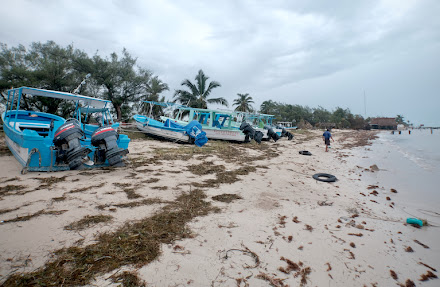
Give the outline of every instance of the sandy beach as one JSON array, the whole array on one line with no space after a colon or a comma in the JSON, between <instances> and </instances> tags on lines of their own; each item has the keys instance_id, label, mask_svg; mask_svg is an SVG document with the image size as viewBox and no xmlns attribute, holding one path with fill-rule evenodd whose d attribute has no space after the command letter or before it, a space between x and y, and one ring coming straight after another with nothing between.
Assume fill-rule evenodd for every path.
<instances>
[{"instance_id":1,"label":"sandy beach","mask_svg":"<svg viewBox=\"0 0 440 287\"><path fill-rule=\"evenodd\" d=\"M393 200L400 196L393 186L374 185L364 179L366 173L381 172L373 167L356 165L356 147L368 145L374 137L374 132L334 130L332 148L326 154L320 130L296 131L294 140L281 139L277 142L238 144L210 140L203 148L149 139L134 139L130 144L126 167L113 169L21 174L21 167L13 156L4 151L4 134L1 139L0 172L0 282L7 286L23 286L45 282L53 285L126 286L240 286L439 286L438 276L440 248L439 240L424 235L426 229L433 227L440 236L440 228L427 226L417 228L405 223L407 217ZM337 182L327 183L311 178L314 173L328 173L337 177ZM310 150L311 156L299 155L300 150Z\"/></svg>"}]
</instances>

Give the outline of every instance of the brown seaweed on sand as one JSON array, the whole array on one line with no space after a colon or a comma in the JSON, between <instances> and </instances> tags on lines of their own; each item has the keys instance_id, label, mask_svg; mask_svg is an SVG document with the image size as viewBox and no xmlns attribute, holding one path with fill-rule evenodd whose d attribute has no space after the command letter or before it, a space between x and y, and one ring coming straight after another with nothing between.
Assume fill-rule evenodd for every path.
<instances>
[{"instance_id":1,"label":"brown seaweed on sand","mask_svg":"<svg viewBox=\"0 0 440 287\"><path fill-rule=\"evenodd\" d=\"M426 245L417 240L414 240L414 242L420 245L426 249L429 249L429 246Z\"/></svg>"},{"instance_id":2,"label":"brown seaweed on sand","mask_svg":"<svg viewBox=\"0 0 440 287\"><path fill-rule=\"evenodd\" d=\"M230 203L235 200L240 199L242 199L242 197L238 195L234 194L222 194L214 196L213 195L212 199L218 201L223 202Z\"/></svg>"},{"instance_id":3,"label":"brown seaweed on sand","mask_svg":"<svg viewBox=\"0 0 440 287\"><path fill-rule=\"evenodd\" d=\"M313 227L307 224L305 226L305 230L307 230L311 232L313 231Z\"/></svg>"},{"instance_id":4,"label":"brown seaweed on sand","mask_svg":"<svg viewBox=\"0 0 440 287\"><path fill-rule=\"evenodd\" d=\"M32 178L38 180L39 180L41 185L37 188L37 190L44 189L48 189L54 184L65 181L67 176L58 177L52 176L51 177L41 178Z\"/></svg>"},{"instance_id":5,"label":"brown seaweed on sand","mask_svg":"<svg viewBox=\"0 0 440 287\"><path fill-rule=\"evenodd\" d=\"M409 246L408 245L405 249L406 252L414 252L414 250Z\"/></svg>"},{"instance_id":6,"label":"brown seaweed on sand","mask_svg":"<svg viewBox=\"0 0 440 287\"><path fill-rule=\"evenodd\" d=\"M390 274L393 279L397 280L398 278L398 277L395 271L391 270L390 269Z\"/></svg>"},{"instance_id":7,"label":"brown seaweed on sand","mask_svg":"<svg viewBox=\"0 0 440 287\"><path fill-rule=\"evenodd\" d=\"M39 210L41 211L36 212L36 213L24 216L17 216L16 218L8 220L4 220L3 223L19 222L26 221L27 221L33 218L38 217L42 215L58 215L62 214L68 210L61 210L55 211L57 210L51 211Z\"/></svg>"},{"instance_id":8,"label":"brown seaweed on sand","mask_svg":"<svg viewBox=\"0 0 440 287\"><path fill-rule=\"evenodd\" d=\"M121 286L145 287L146 283L138 277L138 274L134 272L125 271L120 274L115 274L110 277L113 283L121 283Z\"/></svg>"},{"instance_id":9,"label":"brown seaweed on sand","mask_svg":"<svg viewBox=\"0 0 440 287\"><path fill-rule=\"evenodd\" d=\"M126 265L131 265L135 267L140 267L154 260L159 256L162 244L170 244L183 238L189 238L193 236L187 224L196 217L203 216L216 211L206 200L206 195L200 190L193 190L188 193L182 193L175 201L164 207L162 211L152 216L133 222L126 223L118 229L111 232L98 234L93 244L82 247L75 246L54 251L55 257L40 268L28 273L16 273L10 276L3 282L3 286L33 286L37 285L54 286L69 286L86 285L99 274L107 273Z\"/></svg>"},{"instance_id":10,"label":"brown seaweed on sand","mask_svg":"<svg viewBox=\"0 0 440 287\"><path fill-rule=\"evenodd\" d=\"M406 284L398 284L402 287L414 287L416 286L414 282L412 280L408 279L407 279L405 283Z\"/></svg>"},{"instance_id":11,"label":"brown seaweed on sand","mask_svg":"<svg viewBox=\"0 0 440 287\"><path fill-rule=\"evenodd\" d=\"M259 256L255 253L245 246L243 244L244 249L231 249L227 250L224 257L222 258L227 259L228 259L228 252L233 251L239 251L246 255L251 256L254 260L256 265L250 266L246 264L245 263L244 268L255 268L259 266L260 262Z\"/></svg>"},{"instance_id":12,"label":"brown seaweed on sand","mask_svg":"<svg viewBox=\"0 0 440 287\"><path fill-rule=\"evenodd\" d=\"M68 225L63 228L66 230L82 230L97 224L111 221L113 217L109 215L105 215L99 214L101 215L88 215L79 220Z\"/></svg>"},{"instance_id":13,"label":"brown seaweed on sand","mask_svg":"<svg viewBox=\"0 0 440 287\"><path fill-rule=\"evenodd\" d=\"M330 264L330 263L327 262L326 264L328 267L326 271L328 272L332 270L332 268Z\"/></svg>"},{"instance_id":14,"label":"brown seaweed on sand","mask_svg":"<svg viewBox=\"0 0 440 287\"><path fill-rule=\"evenodd\" d=\"M417 262L420 264L426 267L431 269L432 271L436 272L438 271L434 268L422 262Z\"/></svg>"},{"instance_id":15,"label":"brown seaweed on sand","mask_svg":"<svg viewBox=\"0 0 440 287\"><path fill-rule=\"evenodd\" d=\"M429 281L427 280L438 278L437 275L436 275L429 270L428 270L426 274L422 274L419 280L420 281Z\"/></svg>"},{"instance_id":16,"label":"brown seaweed on sand","mask_svg":"<svg viewBox=\"0 0 440 287\"><path fill-rule=\"evenodd\" d=\"M348 235L356 236L361 237L364 235L361 233L348 233Z\"/></svg>"},{"instance_id":17,"label":"brown seaweed on sand","mask_svg":"<svg viewBox=\"0 0 440 287\"><path fill-rule=\"evenodd\" d=\"M297 216L296 216L291 220L296 223L300 223L302 221L299 221Z\"/></svg>"},{"instance_id":18,"label":"brown seaweed on sand","mask_svg":"<svg viewBox=\"0 0 440 287\"><path fill-rule=\"evenodd\" d=\"M261 279L265 281L269 282L270 285L276 287L288 287L288 285L285 285L283 281L286 279L284 279L276 278L260 271L260 274L257 275L256 278Z\"/></svg>"}]
</instances>

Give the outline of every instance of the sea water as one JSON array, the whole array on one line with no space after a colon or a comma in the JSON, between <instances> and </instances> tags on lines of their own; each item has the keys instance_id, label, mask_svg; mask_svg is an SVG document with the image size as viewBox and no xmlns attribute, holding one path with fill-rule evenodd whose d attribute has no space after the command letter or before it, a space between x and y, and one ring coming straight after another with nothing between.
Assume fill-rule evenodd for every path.
<instances>
[{"instance_id":1,"label":"sea water","mask_svg":"<svg viewBox=\"0 0 440 287\"><path fill-rule=\"evenodd\" d=\"M393 188L397 190L401 201L405 201L405 205L414 210L422 209L429 210L430 215L439 215L436 220L440 223L440 130L433 130L432 135L430 130L421 130L417 129L412 131L405 130L400 133L396 131L393 133L388 131L379 133L377 139L373 141L373 144L361 151L360 166L368 167L375 163L380 170L368 176L385 188Z\"/></svg>"},{"instance_id":2,"label":"sea water","mask_svg":"<svg viewBox=\"0 0 440 287\"><path fill-rule=\"evenodd\" d=\"M439 242L440 230L440 129L432 130L415 129L410 132L406 130L400 132L383 131L378 134L378 138L373 141L371 146L366 146L358 149L355 153L358 158L354 159L361 167L368 168L375 163L380 171L372 172L363 172L362 180L369 184L379 185L378 191L384 193L391 198L391 202L395 202L395 209L402 212L402 224L409 218L426 219L431 226L424 227L417 232L423 242L429 245L432 253L426 258L429 262L440 264L440 246ZM396 189L398 193L390 193L391 188Z\"/></svg>"}]
</instances>

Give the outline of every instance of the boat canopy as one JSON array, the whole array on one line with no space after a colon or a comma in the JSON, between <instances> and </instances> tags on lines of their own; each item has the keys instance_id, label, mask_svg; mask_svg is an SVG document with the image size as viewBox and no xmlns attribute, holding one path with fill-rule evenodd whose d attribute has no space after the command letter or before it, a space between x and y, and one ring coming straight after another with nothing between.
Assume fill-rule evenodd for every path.
<instances>
[{"instance_id":1,"label":"boat canopy","mask_svg":"<svg viewBox=\"0 0 440 287\"><path fill-rule=\"evenodd\" d=\"M13 97L17 96L18 100L22 94L28 94L36 96L40 96L54 98L59 99L70 100L78 102L82 102L85 106L89 106L97 108L105 108L110 101L81 95L63 92L41 89L25 87L22 87L14 89L8 90L8 95L14 94Z\"/></svg>"},{"instance_id":2,"label":"boat canopy","mask_svg":"<svg viewBox=\"0 0 440 287\"><path fill-rule=\"evenodd\" d=\"M177 108L186 107L179 104L172 102L164 102L148 101L144 101L142 102L147 103L153 105L157 105L166 107L175 106Z\"/></svg>"}]
</instances>

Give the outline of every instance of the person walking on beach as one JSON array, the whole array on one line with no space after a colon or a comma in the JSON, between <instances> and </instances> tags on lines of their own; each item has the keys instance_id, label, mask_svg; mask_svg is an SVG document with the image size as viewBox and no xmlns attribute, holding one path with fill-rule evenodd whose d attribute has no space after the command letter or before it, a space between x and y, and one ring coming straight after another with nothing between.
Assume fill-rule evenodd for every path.
<instances>
[{"instance_id":1,"label":"person walking on beach","mask_svg":"<svg viewBox=\"0 0 440 287\"><path fill-rule=\"evenodd\" d=\"M323 134L323 136L326 148L325 151L328 152L328 147L330 144L330 139L332 139L334 143L334 139L333 139L331 134L328 128Z\"/></svg>"}]
</instances>

